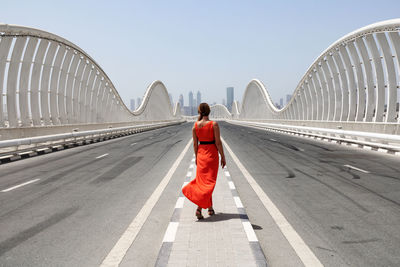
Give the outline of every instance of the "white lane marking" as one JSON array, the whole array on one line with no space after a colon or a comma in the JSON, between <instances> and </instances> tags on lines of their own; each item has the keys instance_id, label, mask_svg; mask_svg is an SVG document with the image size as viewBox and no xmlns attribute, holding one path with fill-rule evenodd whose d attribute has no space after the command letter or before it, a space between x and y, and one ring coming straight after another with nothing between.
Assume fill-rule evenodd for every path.
<instances>
[{"instance_id":1,"label":"white lane marking","mask_svg":"<svg viewBox=\"0 0 400 267\"><path fill-rule=\"evenodd\" d=\"M235 189L235 186L233 182L231 181L228 182L228 183L231 190Z\"/></svg>"},{"instance_id":2,"label":"white lane marking","mask_svg":"<svg viewBox=\"0 0 400 267\"><path fill-rule=\"evenodd\" d=\"M306 151L302 148L297 147L299 151L305 152L303 151Z\"/></svg>"},{"instance_id":3,"label":"white lane marking","mask_svg":"<svg viewBox=\"0 0 400 267\"><path fill-rule=\"evenodd\" d=\"M230 173L227 171L225 171L225 176L230 177Z\"/></svg>"},{"instance_id":4,"label":"white lane marking","mask_svg":"<svg viewBox=\"0 0 400 267\"><path fill-rule=\"evenodd\" d=\"M167 229L163 239L163 242L174 242L177 231L179 224L179 222L170 222Z\"/></svg>"},{"instance_id":5,"label":"white lane marking","mask_svg":"<svg viewBox=\"0 0 400 267\"><path fill-rule=\"evenodd\" d=\"M187 172L186 177L191 177L192 176L192 172L188 171L190 172Z\"/></svg>"},{"instance_id":6,"label":"white lane marking","mask_svg":"<svg viewBox=\"0 0 400 267\"><path fill-rule=\"evenodd\" d=\"M191 161L191 162L195 162L195 158L194 157Z\"/></svg>"},{"instance_id":7,"label":"white lane marking","mask_svg":"<svg viewBox=\"0 0 400 267\"><path fill-rule=\"evenodd\" d=\"M239 208L243 208L243 205L240 199L240 198L235 196L234 199L235 203L238 209Z\"/></svg>"},{"instance_id":8,"label":"white lane marking","mask_svg":"<svg viewBox=\"0 0 400 267\"><path fill-rule=\"evenodd\" d=\"M186 186L189 182L184 182L182 186L182 188Z\"/></svg>"},{"instance_id":9,"label":"white lane marking","mask_svg":"<svg viewBox=\"0 0 400 267\"><path fill-rule=\"evenodd\" d=\"M277 140L271 138L270 141L277 142Z\"/></svg>"},{"instance_id":10,"label":"white lane marking","mask_svg":"<svg viewBox=\"0 0 400 267\"><path fill-rule=\"evenodd\" d=\"M254 231L250 222L248 221L244 222L242 222L243 226L247 236L249 242L258 242L258 240Z\"/></svg>"},{"instance_id":11,"label":"white lane marking","mask_svg":"<svg viewBox=\"0 0 400 267\"><path fill-rule=\"evenodd\" d=\"M189 169L193 169L194 168L194 164L191 164L189 167Z\"/></svg>"},{"instance_id":12,"label":"white lane marking","mask_svg":"<svg viewBox=\"0 0 400 267\"><path fill-rule=\"evenodd\" d=\"M228 145L222 137L225 147L238 167L261 201L281 231L295 251L305 266L323 266L322 264L312 251L290 224L279 210L247 170L239 160Z\"/></svg>"},{"instance_id":13,"label":"white lane marking","mask_svg":"<svg viewBox=\"0 0 400 267\"><path fill-rule=\"evenodd\" d=\"M150 214L153 208L159 199L162 193L172 177L190 146L192 139L190 139L186 146L173 164L165 176L139 212L122 235L115 245L108 254L103 261L100 266L118 266L122 260L130 246L131 246L140 230Z\"/></svg>"},{"instance_id":14,"label":"white lane marking","mask_svg":"<svg viewBox=\"0 0 400 267\"><path fill-rule=\"evenodd\" d=\"M133 146L137 144L138 143L134 143L130 144L130 146Z\"/></svg>"},{"instance_id":15,"label":"white lane marking","mask_svg":"<svg viewBox=\"0 0 400 267\"><path fill-rule=\"evenodd\" d=\"M342 166L347 167L361 172L365 173L369 173L371 172L358 168L351 165L344 165Z\"/></svg>"},{"instance_id":16,"label":"white lane marking","mask_svg":"<svg viewBox=\"0 0 400 267\"><path fill-rule=\"evenodd\" d=\"M8 192L23 186L39 181L41 179L33 179L35 180L31 180L21 184L8 188L1 191L2 192Z\"/></svg>"},{"instance_id":17,"label":"white lane marking","mask_svg":"<svg viewBox=\"0 0 400 267\"><path fill-rule=\"evenodd\" d=\"M176 203L175 208L175 209L182 208L183 208L185 197L179 197Z\"/></svg>"},{"instance_id":18,"label":"white lane marking","mask_svg":"<svg viewBox=\"0 0 400 267\"><path fill-rule=\"evenodd\" d=\"M106 153L102 155L101 155L95 158L98 159L108 156L106 155L108 155L110 154Z\"/></svg>"}]
</instances>

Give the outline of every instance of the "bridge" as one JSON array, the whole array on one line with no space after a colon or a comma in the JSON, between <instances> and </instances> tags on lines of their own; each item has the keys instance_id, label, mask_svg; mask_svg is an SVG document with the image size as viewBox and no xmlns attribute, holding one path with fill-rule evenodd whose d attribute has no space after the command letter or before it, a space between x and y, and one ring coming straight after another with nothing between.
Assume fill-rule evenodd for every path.
<instances>
[{"instance_id":1,"label":"bridge","mask_svg":"<svg viewBox=\"0 0 400 267\"><path fill-rule=\"evenodd\" d=\"M240 103L234 101L231 113L224 105L212 105L210 117L219 122L228 168L220 169L214 194L214 204L217 214L202 221L195 220L195 206L183 197L179 189L194 177L196 167L192 150L191 129L194 118L183 116L178 102L174 107L170 102L167 89L161 81L153 81L146 90L141 105L133 112L126 107L113 83L97 62L78 46L55 34L32 28L5 24L0 25L0 222L0 266L317 266L400 266L400 169L399 165L400 141L399 93L400 83L400 18L366 26L348 34L332 44L312 63L296 87L288 104L280 110L275 106L264 84L256 79L250 81Z\"/></svg>"}]
</instances>

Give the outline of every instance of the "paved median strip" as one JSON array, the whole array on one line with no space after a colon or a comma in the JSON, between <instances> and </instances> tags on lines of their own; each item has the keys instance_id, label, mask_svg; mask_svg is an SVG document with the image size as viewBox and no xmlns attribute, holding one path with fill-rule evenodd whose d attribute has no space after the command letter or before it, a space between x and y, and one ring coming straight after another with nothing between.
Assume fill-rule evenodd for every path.
<instances>
[{"instance_id":1,"label":"paved median strip","mask_svg":"<svg viewBox=\"0 0 400 267\"><path fill-rule=\"evenodd\" d=\"M173 164L165 176L134 219L127 228L115 245L108 254L103 261L100 266L104 267L107 266L119 266L127 251L134 241L137 235L141 229L161 195L167 185L168 184L190 146L192 142L192 139L190 139L186 146Z\"/></svg>"},{"instance_id":2,"label":"paved median strip","mask_svg":"<svg viewBox=\"0 0 400 267\"><path fill-rule=\"evenodd\" d=\"M308 246L287 220L277 207L259 185L239 160L230 147L222 137L222 140L226 149L241 172L255 192L270 215L280 230L301 260L305 266L323 266L319 260Z\"/></svg>"}]
</instances>

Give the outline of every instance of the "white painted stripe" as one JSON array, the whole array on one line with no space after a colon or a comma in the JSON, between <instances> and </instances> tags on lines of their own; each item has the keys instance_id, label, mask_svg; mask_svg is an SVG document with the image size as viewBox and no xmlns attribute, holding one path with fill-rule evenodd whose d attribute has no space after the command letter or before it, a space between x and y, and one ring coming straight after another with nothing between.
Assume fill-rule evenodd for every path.
<instances>
[{"instance_id":1,"label":"white painted stripe","mask_svg":"<svg viewBox=\"0 0 400 267\"><path fill-rule=\"evenodd\" d=\"M195 162L195 158L194 157L191 161L191 162Z\"/></svg>"},{"instance_id":2,"label":"white painted stripe","mask_svg":"<svg viewBox=\"0 0 400 267\"><path fill-rule=\"evenodd\" d=\"M242 222L243 226L247 236L249 242L257 242L258 240L254 231L250 222L248 221L244 222Z\"/></svg>"},{"instance_id":3,"label":"white painted stripe","mask_svg":"<svg viewBox=\"0 0 400 267\"><path fill-rule=\"evenodd\" d=\"M379 149L376 151L381 152L387 153L388 151L388 149L382 148L377 148Z\"/></svg>"},{"instance_id":4,"label":"white painted stripe","mask_svg":"<svg viewBox=\"0 0 400 267\"><path fill-rule=\"evenodd\" d=\"M194 164L190 164L189 169L193 169L194 168Z\"/></svg>"},{"instance_id":5,"label":"white painted stripe","mask_svg":"<svg viewBox=\"0 0 400 267\"><path fill-rule=\"evenodd\" d=\"M174 242L177 231L179 224L179 222L170 222L167 229L163 239L163 242Z\"/></svg>"},{"instance_id":6,"label":"white painted stripe","mask_svg":"<svg viewBox=\"0 0 400 267\"><path fill-rule=\"evenodd\" d=\"M192 176L192 172L188 171L190 172L187 172L186 177L191 177Z\"/></svg>"},{"instance_id":7,"label":"white painted stripe","mask_svg":"<svg viewBox=\"0 0 400 267\"><path fill-rule=\"evenodd\" d=\"M277 142L277 140L271 138L270 141Z\"/></svg>"},{"instance_id":8,"label":"white painted stripe","mask_svg":"<svg viewBox=\"0 0 400 267\"><path fill-rule=\"evenodd\" d=\"M106 155L108 155L110 154L106 153L102 155L101 155L95 158L98 159L108 156Z\"/></svg>"},{"instance_id":9,"label":"white painted stripe","mask_svg":"<svg viewBox=\"0 0 400 267\"><path fill-rule=\"evenodd\" d=\"M31 180L21 184L11 187L1 191L2 192L8 192L21 187L38 181L41 179L33 179L35 180Z\"/></svg>"},{"instance_id":10,"label":"white painted stripe","mask_svg":"<svg viewBox=\"0 0 400 267\"><path fill-rule=\"evenodd\" d=\"M130 146L133 146L137 144L138 143L134 143L130 144Z\"/></svg>"},{"instance_id":11,"label":"white painted stripe","mask_svg":"<svg viewBox=\"0 0 400 267\"><path fill-rule=\"evenodd\" d=\"M130 246L131 246L140 230L150 214L153 208L159 199L162 193L169 182L173 175L189 148L192 142L192 137L160 183L152 194L134 219L109 253L103 261L100 266L118 266L122 260Z\"/></svg>"},{"instance_id":12,"label":"white painted stripe","mask_svg":"<svg viewBox=\"0 0 400 267\"><path fill-rule=\"evenodd\" d=\"M230 177L230 173L227 171L223 172L225 173L225 176Z\"/></svg>"},{"instance_id":13,"label":"white painted stripe","mask_svg":"<svg viewBox=\"0 0 400 267\"><path fill-rule=\"evenodd\" d=\"M185 197L179 197L176 203L175 208L175 209L182 208L183 208Z\"/></svg>"},{"instance_id":14,"label":"white painted stripe","mask_svg":"<svg viewBox=\"0 0 400 267\"><path fill-rule=\"evenodd\" d=\"M323 266L319 260L308 246L294 229L275 205L250 174L230 148L223 138L222 138L225 147L238 167L265 207L281 231L295 251L305 266Z\"/></svg>"},{"instance_id":15,"label":"white painted stripe","mask_svg":"<svg viewBox=\"0 0 400 267\"><path fill-rule=\"evenodd\" d=\"M231 190L235 189L235 186L233 182L231 181L228 182L228 183Z\"/></svg>"},{"instance_id":16,"label":"white painted stripe","mask_svg":"<svg viewBox=\"0 0 400 267\"><path fill-rule=\"evenodd\" d=\"M239 197L235 196L234 199L235 203L238 209L239 208L243 208L243 205Z\"/></svg>"},{"instance_id":17,"label":"white painted stripe","mask_svg":"<svg viewBox=\"0 0 400 267\"><path fill-rule=\"evenodd\" d=\"M344 165L342 166L347 167L361 172L365 173L369 173L371 172L358 168L351 165Z\"/></svg>"},{"instance_id":18,"label":"white painted stripe","mask_svg":"<svg viewBox=\"0 0 400 267\"><path fill-rule=\"evenodd\" d=\"M184 182L182 186L182 188L186 186L189 182Z\"/></svg>"}]
</instances>

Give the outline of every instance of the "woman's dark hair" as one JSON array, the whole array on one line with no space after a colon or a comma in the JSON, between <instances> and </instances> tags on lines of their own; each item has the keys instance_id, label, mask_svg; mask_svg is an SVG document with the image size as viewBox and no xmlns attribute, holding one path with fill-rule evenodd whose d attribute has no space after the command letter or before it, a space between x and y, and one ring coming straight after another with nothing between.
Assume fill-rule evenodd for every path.
<instances>
[{"instance_id":1,"label":"woman's dark hair","mask_svg":"<svg viewBox=\"0 0 400 267\"><path fill-rule=\"evenodd\" d=\"M210 112L210 108L208 104L206 103L202 103L198 106L198 110L199 116L198 121L200 121L204 116L208 116Z\"/></svg>"}]
</instances>

